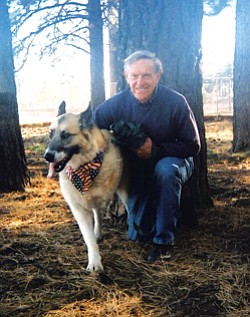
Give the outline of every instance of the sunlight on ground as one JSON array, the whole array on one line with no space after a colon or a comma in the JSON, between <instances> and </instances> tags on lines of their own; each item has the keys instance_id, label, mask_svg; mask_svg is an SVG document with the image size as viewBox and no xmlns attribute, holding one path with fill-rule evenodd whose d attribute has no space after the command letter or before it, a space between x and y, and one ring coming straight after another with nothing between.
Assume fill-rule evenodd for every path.
<instances>
[{"instance_id":1,"label":"sunlight on ground","mask_svg":"<svg viewBox=\"0 0 250 317\"><path fill-rule=\"evenodd\" d=\"M214 120L205 121L206 131L206 139L215 140L222 140L227 142L233 140L232 122L231 118L225 119L224 120L220 119L217 120L215 116Z\"/></svg>"}]
</instances>

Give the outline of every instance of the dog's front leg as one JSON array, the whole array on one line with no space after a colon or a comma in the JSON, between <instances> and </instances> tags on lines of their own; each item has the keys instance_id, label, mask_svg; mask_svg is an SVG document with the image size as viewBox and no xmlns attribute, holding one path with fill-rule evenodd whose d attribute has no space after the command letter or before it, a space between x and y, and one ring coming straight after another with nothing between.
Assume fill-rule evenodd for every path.
<instances>
[{"instance_id":1,"label":"dog's front leg","mask_svg":"<svg viewBox=\"0 0 250 317\"><path fill-rule=\"evenodd\" d=\"M93 215L92 211L88 210L84 210L80 212L77 210L72 210L74 216L79 226L80 230L82 234L87 247L88 253L88 265L86 269L86 270L91 272L94 271L103 271L103 266L101 262L101 258L98 245L96 241L96 238L94 234L93 219Z\"/></svg>"},{"instance_id":2,"label":"dog's front leg","mask_svg":"<svg viewBox=\"0 0 250 317\"><path fill-rule=\"evenodd\" d=\"M99 210L93 208L94 220L94 234L97 241L103 240L102 239L102 216L99 211Z\"/></svg>"}]
</instances>

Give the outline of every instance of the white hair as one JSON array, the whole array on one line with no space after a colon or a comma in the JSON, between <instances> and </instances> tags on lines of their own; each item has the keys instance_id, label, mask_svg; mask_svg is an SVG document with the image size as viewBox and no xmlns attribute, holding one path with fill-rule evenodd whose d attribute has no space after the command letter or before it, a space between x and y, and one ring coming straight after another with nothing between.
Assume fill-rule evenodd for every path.
<instances>
[{"instance_id":1,"label":"white hair","mask_svg":"<svg viewBox=\"0 0 250 317\"><path fill-rule=\"evenodd\" d=\"M127 57L124 61L124 71L126 71L128 67L137 61L143 59L148 59L153 61L154 67L156 73L163 73L163 69L161 61L156 56L154 53L144 50L138 50L140 51L136 51Z\"/></svg>"}]
</instances>

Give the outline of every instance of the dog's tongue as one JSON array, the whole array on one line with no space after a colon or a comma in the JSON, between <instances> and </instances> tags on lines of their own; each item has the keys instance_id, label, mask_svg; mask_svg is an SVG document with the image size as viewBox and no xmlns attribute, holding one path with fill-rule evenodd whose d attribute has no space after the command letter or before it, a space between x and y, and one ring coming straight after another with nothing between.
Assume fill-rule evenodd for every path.
<instances>
[{"instance_id":1,"label":"dog's tongue","mask_svg":"<svg viewBox=\"0 0 250 317\"><path fill-rule=\"evenodd\" d=\"M54 175L56 175L54 166L55 164L54 163L50 163L49 166L48 175L47 173L47 178L52 178L56 176Z\"/></svg>"}]
</instances>

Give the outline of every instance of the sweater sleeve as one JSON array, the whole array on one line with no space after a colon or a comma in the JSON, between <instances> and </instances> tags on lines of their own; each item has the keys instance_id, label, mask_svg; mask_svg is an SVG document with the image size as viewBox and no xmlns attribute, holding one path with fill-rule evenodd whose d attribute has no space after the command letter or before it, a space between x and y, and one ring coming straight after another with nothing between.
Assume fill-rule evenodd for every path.
<instances>
[{"instance_id":1,"label":"sweater sleeve","mask_svg":"<svg viewBox=\"0 0 250 317\"><path fill-rule=\"evenodd\" d=\"M174 123L174 127L176 138L170 141L166 142L162 142L159 144L153 143L153 154L156 159L159 159L165 156L172 156L184 158L192 156L195 156L199 153L201 145L197 125L193 113L185 99L185 106L178 109L173 118Z\"/></svg>"}]
</instances>

